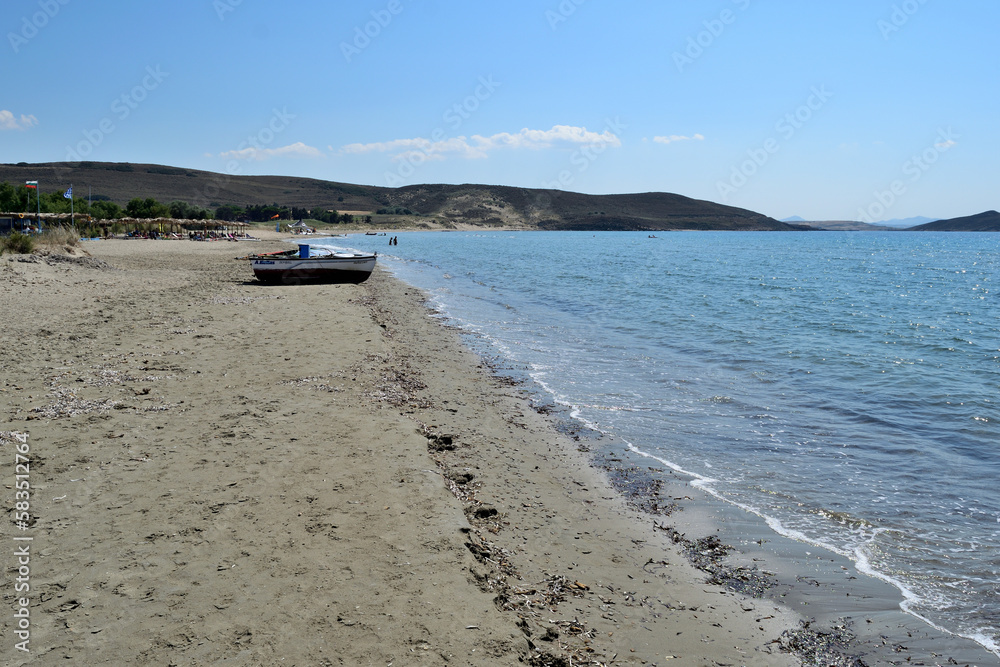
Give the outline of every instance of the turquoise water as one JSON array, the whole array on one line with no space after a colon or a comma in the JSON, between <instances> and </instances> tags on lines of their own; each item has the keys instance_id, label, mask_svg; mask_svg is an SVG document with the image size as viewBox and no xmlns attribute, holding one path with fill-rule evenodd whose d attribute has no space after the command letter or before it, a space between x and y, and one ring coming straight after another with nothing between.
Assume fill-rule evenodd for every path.
<instances>
[{"instance_id":1,"label":"turquoise water","mask_svg":"<svg viewBox=\"0 0 1000 667\"><path fill-rule=\"evenodd\" d=\"M902 590L904 609L947 631L970 637L1000 655L1000 303L1000 235L911 233L743 233L715 232L633 233L400 233L399 246L388 246L388 237L354 236L329 242L380 253L380 261L405 281L429 291L434 306L453 323L480 337L506 363L525 369L540 389L591 428L613 435L724 500L763 516L776 531L850 557L862 572L888 580Z\"/></svg>"}]
</instances>

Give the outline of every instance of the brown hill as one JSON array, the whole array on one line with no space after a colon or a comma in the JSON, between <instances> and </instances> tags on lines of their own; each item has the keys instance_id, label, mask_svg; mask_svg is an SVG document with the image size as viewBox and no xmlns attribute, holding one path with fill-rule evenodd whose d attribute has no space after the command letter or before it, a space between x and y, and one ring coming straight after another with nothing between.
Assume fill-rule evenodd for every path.
<instances>
[{"instance_id":1,"label":"brown hill","mask_svg":"<svg viewBox=\"0 0 1000 667\"><path fill-rule=\"evenodd\" d=\"M995 232L1000 231L1000 214L995 210L990 210L979 214L945 220L940 220L910 228L908 231L953 231L976 232Z\"/></svg>"},{"instance_id":2,"label":"brown hill","mask_svg":"<svg viewBox=\"0 0 1000 667\"><path fill-rule=\"evenodd\" d=\"M91 191L95 199L107 199L123 206L135 197L156 199L162 203L181 201L208 208L224 205L270 204L358 212L375 212L381 209L406 209L414 215L449 223L534 229L625 230L715 229L736 230L803 230L752 211L668 193L590 195L563 191L484 185L416 185L397 188L347 184L300 177L231 175L159 165L123 163L80 162L76 163L0 164L0 179L17 185L27 180L38 180L43 191L64 190L72 184L78 197Z\"/></svg>"},{"instance_id":3,"label":"brown hill","mask_svg":"<svg viewBox=\"0 0 1000 667\"><path fill-rule=\"evenodd\" d=\"M555 230L642 230L701 229L790 230L796 228L755 212L668 193L650 193L607 195L591 195L555 190L534 189L500 186L465 185L415 185L392 190L393 198L407 208L425 215L476 223L488 226L519 226Z\"/></svg>"}]
</instances>

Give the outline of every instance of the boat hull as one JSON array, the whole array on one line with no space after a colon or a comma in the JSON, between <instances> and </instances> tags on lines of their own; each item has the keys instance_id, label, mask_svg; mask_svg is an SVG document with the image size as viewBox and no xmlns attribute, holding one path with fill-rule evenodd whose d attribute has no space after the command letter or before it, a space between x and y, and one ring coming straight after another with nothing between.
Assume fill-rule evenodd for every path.
<instances>
[{"instance_id":1,"label":"boat hull","mask_svg":"<svg viewBox=\"0 0 1000 667\"><path fill-rule=\"evenodd\" d=\"M270 258L260 257L251 259L251 267L257 280L271 284L297 284L303 282L326 283L348 283L357 284L363 282L369 277L375 266L376 260L375 255L357 255L349 257L324 256L307 258Z\"/></svg>"}]
</instances>

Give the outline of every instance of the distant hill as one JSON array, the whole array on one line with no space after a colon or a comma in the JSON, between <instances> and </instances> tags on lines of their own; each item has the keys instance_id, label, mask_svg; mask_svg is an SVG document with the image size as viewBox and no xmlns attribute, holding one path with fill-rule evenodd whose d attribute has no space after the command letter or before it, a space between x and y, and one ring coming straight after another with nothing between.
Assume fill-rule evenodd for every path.
<instances>
[{"instance_id":1,"label":"distant hill","mask_svg":"<svg viewBox=\"0 0 1000 667\"><path fill-rule=\"evenodd\" d=\"M882 225L884 223L872 224L848 220L828 220L826 221L804 221L798 224L817 230L834 231L895 231L898 229Z\"/></svg>"},{"instance_id":2,"label":"distant hill","mask_svg":"<svg viewBox=\"0 0 1000 667\"><path fill-rule=\"evenodd\" d=\"M544 190L499 186L467 185L415 185L392 190L392 196L405 207L423 214L480 223L486 226L524 225L549 230L659 230L682 229L791 230L796 228L755 212L669 193L651 193L608 195L591 195L554 190Z\"/></svg>"},{"instance_id":3,"label":"distant hill","mask_svg":"<svg viewBox=\"0 0 1000 667\"><path fill-rule=\"evenodd\" d=\"M78 197L92 192L94 199L107 199L123 206L134 197L151 198L165 204L175 201L211 208L226 205L268 204L373 213L381 209L407 209L420 218L432 218L444 225L463 223L477 226L561 230L669 230L673 229L728 230L804 230L752 211L668 193L592 195L552 190L483 185L417 185L395 188L349 184L300 177L231 175L152 164L82 162L76 163L0 164L0 180L20 185L27 180L38 180L43 191L64 190L72 184Z\"/></svg>"},{"instance_id":4,"label":"distant hill","mask_svg":"<svg viewBox=\"0 0 1000 667\"><path fill-rule=\"evenodd\" d=\"M923 216L918 216L902 219L893 219L874 223L882 226L898 228L908 228L936 221L939 218L931 218Z\"/></svg>"},{"instance_id":5,"label":"distant hill","mask_svg":"<svg viewBox=\"0 0 1000 667\"><path fill-rule=\"evenodd\" d=\"M976 232L995 232L1000 231L1000 214L995 210L990 210L979 214L945 220L939 220L914 227L908 231L953 231Z\"/></svg>"},{"instance_id":6,"label":"distant hill","mask_svg":"<svg viewBox=\"0 0 1000 667\"><path fill-rule=\"evenodd\" d=\"M829 220L807 221L797 216L789 218L782 219L782 222L793 223L811 228L832 231L886 231L897 230L935 221L935 218L919 217L881 221L876 223L867 223L850 220Z\"/></svg>"}]
</instances>

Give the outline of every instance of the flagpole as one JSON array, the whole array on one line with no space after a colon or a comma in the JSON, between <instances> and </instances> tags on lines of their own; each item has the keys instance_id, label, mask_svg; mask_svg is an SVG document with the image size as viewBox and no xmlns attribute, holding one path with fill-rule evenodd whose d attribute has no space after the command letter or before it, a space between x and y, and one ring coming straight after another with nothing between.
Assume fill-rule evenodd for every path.
<instances>
[{"instance_id":1,"label":"flagpole","mask_svg":"<svg viewBox=\"0 0 1000 667\"><path fill-rule=\"evenodd\" d=\"M36 219L38 231L41 232L42 230L40 215L40 185L36 183Z\"/></svg>"},{"instance_id":2,"label":"flagpole","mask_svg":"<svg viewBox=\"0 0 1000 667\"><path fill-rule=\"evenodd\" d=\"M72 183L69 190L70 195L71 209L71 226L75 228L74 207L73 197L72 192Z\"/></svg>"}]
</instances>

